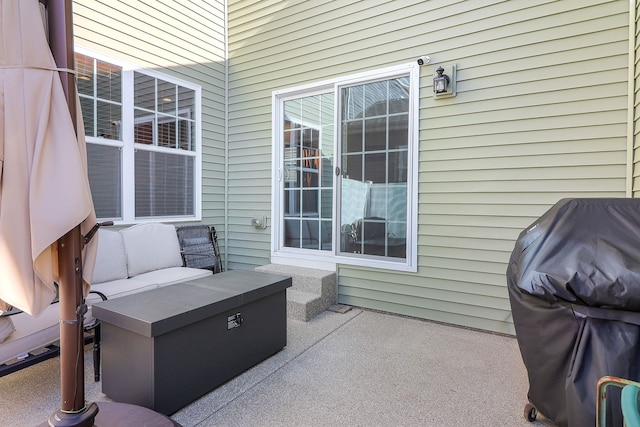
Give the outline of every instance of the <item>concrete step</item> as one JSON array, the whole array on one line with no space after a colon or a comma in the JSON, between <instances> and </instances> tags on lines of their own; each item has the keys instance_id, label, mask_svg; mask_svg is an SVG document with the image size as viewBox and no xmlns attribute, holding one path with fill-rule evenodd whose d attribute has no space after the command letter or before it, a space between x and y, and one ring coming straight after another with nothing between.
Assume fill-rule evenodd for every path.
<instances>
[{"instance_id":1,"label":"concrete step","mask_svg":"<svg viewBox=\"0 0 640 427\"><path fill-rule=\"evenodd\" d=\"M321 297L318 295L300 291L289 288L287 291L287 317L298 320L307 321L311 319L326 309L322 305Z\"/></svg>"},{"instance_id":2,"label":"concrete step","mask_svg":"<svg viewBox=\"0 0 640 427\"><path fill-rule=\"evenodd\" d=\"M259 272L291 276L292 278L292 287L287 289L287 314L289 318L306 321L311 319L336 303L336 277L335 272L310 268L273 264L257 267L254 269Z\"/></svg>"},{"instance_id":3,"label":"concrete step","mask_svg":"<svg viewBox=\"0 0 640 427\"><path fill-rule=\"evenodd\" d=\"M287 275L292 277L293 289L305 292L321 294L335 294L335 272L324 270L301 267L275 264L269 264L260 267L256 267L255 270L267 273L276 274Z\"/></svg>"}]
</instances>

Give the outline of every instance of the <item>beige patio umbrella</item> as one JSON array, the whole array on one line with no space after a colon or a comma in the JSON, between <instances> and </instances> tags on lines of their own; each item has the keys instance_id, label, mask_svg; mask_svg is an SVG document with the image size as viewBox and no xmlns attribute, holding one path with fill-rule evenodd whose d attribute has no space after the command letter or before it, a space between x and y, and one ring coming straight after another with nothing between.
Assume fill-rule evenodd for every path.
<instances>
[{"instance_id":1,"label":"beige patio umbrella","mask_svg":"<svg viewBox=\"0 0 640 427\"><path fill-rule=\"evenodd\" d=\"M58 71L44 32L38 0L0 0L1 37L0 42L0 130L0 160L2 167L0 174L0 299L32 315L38 315L50 304L55 295L54 284L57 273L57 241L79 224L83 225L83 235L96 223L86 169L86 150L84 141L77 138ZM85 259L83 273L86 278L93 268L93 260ZM89 250L89 254L95 259L95 251Z\"/></svg>"},{"instance_id":2,"label":"beige patio umbrella","mask_svg":"<svg viewBox=\"0 0 640 427\"><path fill-rule=\"evenodd\" d=\"M61 364L62 418L85 410L82 346L82 315L78 313L89 286L80 276L90 277L95 259L95 242L91 242L83 249L82 234L88 233L96 222L86 168L86 149L83 138L76 138L74 119L76 91L68 89L73 85L73 61L69 65L68 52L63 54L63 70L57 67L45 33L39 0L0 0L0 299L3 307L14 306L36 317L51 303L55 295L54 280L60 284ZM50 12L71 6L70 0L52 0ZM90 424L98 409L92 404ZM62 40L69 39L62 27ZM77 134L84 136L81 127Z\"/></svg>"}]
</instances>

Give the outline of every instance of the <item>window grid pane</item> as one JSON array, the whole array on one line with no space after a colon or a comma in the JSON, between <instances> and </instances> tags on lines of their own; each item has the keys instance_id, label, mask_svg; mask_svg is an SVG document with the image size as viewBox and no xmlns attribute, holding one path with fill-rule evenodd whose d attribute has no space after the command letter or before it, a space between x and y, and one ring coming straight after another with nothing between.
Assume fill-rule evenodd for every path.
<instances>
[{"instance_id":1,"label":"window grid pane","mask_svg":"<svg viewBox=\"0 0 640 427\"><path fill-rule=\"evenodd\" d=\"M140 72L135 72L134 102L135 106L135 142L140 144L151 145L180 150L194 151L196 148L193 142L195 137L195 91L169 82L146 75Z\"/></svg>"},{"instance_id":2,"label":"window grid pane","mask_svg":"<svg viewBox=\"0 0 640 427\"><path fill-rule=\"evenodd\" d=\"M95 59L82 54L76 53L74 57L77 76L77 86L81 104L85 134L89 136L115 140L122 140L121 128L122 120L122 71L121 67L101 61Z\"/></svg>"},{"instance_id":3,"label":"window grid pane","mask_svg":"<svg viewBox=\"0 0 640 427\"><path fill-rule=\"evenodd\" d=\"M96 125L97 137L114 140L122 140L121 126L122 106L118 104L97 100L96 103L97 110L96 115Z\"/></svg>"},{"instance_id":4,"label":"window grid pane","mask_svg":"<svg viewBox=\"0 0 640 427\"><path fill-rule=\"evenodd\" d=\"M76 53L74 58L77 77L77 90L80 95L94 96L93 84L94 78L94 60L88 56Z\"/></svg>"},{"instance_id":5,"label":"window grid pane","mask_svg":"<svg viewBox=\"0 0 640 427\"><path fill-rule=\"evenodd\" d=\"M135 215L136 219L151 217L189 216L194 215L193 185L194 181L194 156L142 150L137 150L135 154Z\"/></svg>"},{"instance_id":6,"label":"window grid pane","mask_svg":"<svg viewBox=\"0 0 640 427\"><path fill-rule=\"evenodd\" d=\"M121 80L122 71L120 67L101 61L96 61L96 97L102 99L120 103L122 99L122 78Z\"/></svg>"},{"instance_id":7,"label":"window grid pane","mask_svg":"<svg viewBox=\"0 0 640 427\"><path fill-rule=\"evenodd\" d=\"M122 219L122 150L118 147L109 146L91 143L87 143L87 156L89 181L93 199L95 211L98 218L116 220Z\"/></svg>"},{"instance_id":8,"label":"window grid pane","mask_svg":"<svg viewBox=\"0 0 640 427\"><path fill-rule=\"evenodd\" d=\"M283 183L284 189L282 206L283 212L284 246L312 250L330 250L332 246L331 235L333 192L333 95L323 94L296 99L284 102L283 109L285 117L282 128L283 168Z\"/></svg>"},{"instance_id":9,"label":"window grid pane","mask_svg":"<svg viewBox=\"0 0 640 427\"><path fill-rule=\"evenodd\" d=\"M398 258L406 258L408 151L408 113L409 77L403 77L340 89L343 103L341 122L342 138L341 238L340 251L345 253Z\"/></svg>"},{"instance_id":10,"label":"window grid pane","mask_svg":"<svg viewBox=\"0 0 640 427\"><path fill-rule=\"evenodd\" d=\"M79 96L81 105L83 120L85 131L85 135L93 137L98 136L96 135L95 116L95 99L83 96Z\"/></svg>"},{"instance_id":11,"label":"window grid pane","mask_svg":"<svg viewBox=\"0 0 640 427\"><path fill-rule=\"evenodd\" d=\"M134 72L134 106L143 109L150 111L155 111L155 97L156 91L155 82L155 78L139 72Z\"/></svg>"}]
</instances>

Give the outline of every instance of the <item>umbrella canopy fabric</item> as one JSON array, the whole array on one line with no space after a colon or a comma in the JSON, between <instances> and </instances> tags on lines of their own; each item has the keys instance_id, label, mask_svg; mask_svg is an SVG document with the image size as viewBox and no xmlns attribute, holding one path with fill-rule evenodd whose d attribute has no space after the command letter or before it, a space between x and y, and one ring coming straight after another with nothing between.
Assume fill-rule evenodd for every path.
<instances>
[{"instance_id":1,"label":"umbrella canopy fabric","mask_svg":"<svg viewBox=\"0 0 640 427\"><path fill-rule=\"evenodd\" d=\"M78 111L78 139L68 109L59 74L46 38L38 0L0 0L0 285L0 300L35 316L41 313L51 302L55 295L54 281L57 277L57 240L80 224L83 235L96 223L86 167L86 150L81 115ZM83 264L84 294L88 292L95 256L97 242L92 241L85 247Z\"/></svg>"}]
</instances>

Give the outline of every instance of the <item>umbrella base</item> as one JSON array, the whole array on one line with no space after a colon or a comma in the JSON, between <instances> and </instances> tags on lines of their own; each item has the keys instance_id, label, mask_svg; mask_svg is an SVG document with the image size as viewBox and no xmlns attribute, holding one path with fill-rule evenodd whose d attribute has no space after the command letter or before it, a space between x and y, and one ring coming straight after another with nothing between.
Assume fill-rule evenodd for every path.
<instances>
[{"instance_id":1,"label":"umbrella base","mask_svg":"<svg viewBox=\"0 0 640 427\"><path fill-rule=\"evenodd\" d=\"M68 414L58 411L49 418L49 421L42 424L37 427L66 427L77 426L116 427L139 426L170 427L182 427L180 424L163 415L144 407L124 403L106 402L101 402L97 404L92 402L85 411L79 414ZM90 421L95 417L95 422Z\"/></svg>"},{"instance_id":2,"label":"umbrella base","mask_svg":"<svg viewBox=\"0 0 640 427\"><path fill-rule=\"evenodd\" d=\"M47 425L53 427L69 427L73 426L84 427L92 427L94 424L94 420L99 410L97 405L94 403L90 403L82 412L74 413L70 413L64 412L60 409L50 416L47 423L42 425Z\"/></svg>"}]
</instances>

